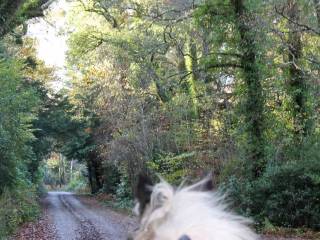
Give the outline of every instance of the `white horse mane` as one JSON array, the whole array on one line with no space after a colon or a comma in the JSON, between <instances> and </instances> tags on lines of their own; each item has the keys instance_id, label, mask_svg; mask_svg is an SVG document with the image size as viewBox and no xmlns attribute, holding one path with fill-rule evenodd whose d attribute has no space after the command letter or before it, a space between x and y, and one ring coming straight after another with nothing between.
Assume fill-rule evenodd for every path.
<instances>
[{"instance_id":1,"label":"white horse mane","mask_svg":"<svg viewBox=\"0 0 320 240\"><path fill-rule=\"evenodd\" d=\"M169 184L163 180L159 183L152 187L149 205L147 204L144 212L141 217L141 226L138 232L134 238L136 240L177 240L181 239L202 240L253 240L258 239L257 235L247 226L251 222L227 210L227 206L223 203L224 199L219 193L210 191L202 191L196 190L206 179L197 184L187 187L182 187L175 189ZM135 209L139 208L138 204Z\"/></svg>"}]
</instances>

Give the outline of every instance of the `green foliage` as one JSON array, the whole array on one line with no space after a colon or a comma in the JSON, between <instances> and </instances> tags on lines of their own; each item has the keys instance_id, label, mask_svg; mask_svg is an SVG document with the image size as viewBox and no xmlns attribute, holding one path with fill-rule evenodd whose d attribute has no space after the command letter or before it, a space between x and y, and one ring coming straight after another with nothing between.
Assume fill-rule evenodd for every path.
<instances>
[{"instance_id":1,"label":"green foliage","mask_svg":"<svg viewBox=\"0 0 320 240\"><path fill-rule=\"evenodd\" d=\"M319 220L320 222L320 181L319 183L320 175L319 152L311 158L305 158L303 163L299 162L290 162L268 167L264 175L256 181L251 181L234 176L229 178L223 187L234 202L238 210L246 216L252 216L262 226L266 220L275 226L280 226L292 228L295 227L303 227L316 229L320 229Z\"/></svg>"},{"instance_id":2,"label":"green foliage","mask_svg":"<svg viewBox=\"0 0 320 240\"><path fill-rule=\"evenodd\" d=\"M193 159L195 155L194 151L190 153L185 153L174 156L176 155L172 153L162 153L154 154L154 158L153 160L148 162L147 164L150 169L157 173L171 183L177 184L181 183L187 175L187 171L188 167L187 164L190 164L192 158Z\"/></svg>"},{"instance_id":3,"label":"green foliage","mask_svg":"<svg viewBox=\"0 0 320 240\"><path fill-rule=\"evenodd\" d=\"M122 177L119 184L117 185L116 194L115 193L116 198L116 202L115 207L125 209L129 209L133 207L133 195L130 186L128 182L128 178L126 176L122 176Z\"/></svg>"},{"instance_id":4,"label":"green foliage","mask_svg":"<svg viewBox=\"0 0 320 240\"><path fill-rule=\"evenodd\" d=\"M21 182L16 186L14 190L5 189L0 197L0 203L1 207L0 210L0 239L4 238L14 231L18 226L25 222L34 220L40 213L39 206L37 200L38 199L36 189L32 185Z\"/></svg>"},{"instance_id":5,"label":"green foliage","mask_svg":"<svg viewBox=\"0 0 320 240\"><path fill-rule=\"evenodd\" d=\"M88 185L87 180L83 177L73 177L69 182L66 188L67 191L78 193L83 193L88 191Z\"/></svg>"},{"instance_id":6,"label":"green foliage","mask_svg":"<svg viewBox=\"0 0 320 240\"><path fill-rule=\"evenodd\" d=\"M120 185L121 175L121 174L119 170L115 165L107 163L104 167L104 174L105 181L103 187L103 192L114 195L117 194L119 183Z\"/></svg>"},{"instance_id":7,"label":"green foliage","mask_svg":"<svg viewBox=\"0 0 320 240\"><path fill-rule=\"evenodd\" d=\"M18 226L27 221L33 220L40 212L38 201L38 196L46 194L40 182L43 175L38 167L40 162L47 151L48 146L41 145L39 140L39 145L34 145L38 140L35 133L35 123L38 119L38 113L45 95L41 90L43 85L35 80L27 79L23 77L27 68L18 61L13 59L5 52L0 60L0 83L2 86L0 92L0 153L1 157L0 164L0 237L1 239L14 231Z\"/></svg>"},{"instance_id":8,"label":"green foliage","mask_svg":"<svg viewBox=\"0 0 320 240\"><path fill-rule=\"evenodd\" d=\"M0 168L0 195L5 187L9 187L13 185L17 179L17 170L22 168L32 159L33 155L31 144L34 139L31 128L31 124L35 117L35 114L39 100L34 89L25 86L21 75L21 67L16 61L3 59L0 62L0 84L2 85L2 89L0 92L0 148L1 159Z\"/></svg>"}]
</instances>

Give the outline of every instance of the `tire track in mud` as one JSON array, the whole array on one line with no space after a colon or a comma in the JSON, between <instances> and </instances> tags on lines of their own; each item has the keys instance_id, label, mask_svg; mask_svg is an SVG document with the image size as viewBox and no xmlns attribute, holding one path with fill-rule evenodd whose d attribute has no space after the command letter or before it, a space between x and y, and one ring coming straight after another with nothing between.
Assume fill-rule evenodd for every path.
<instances>
[{"instance_id":1,"label":"tire track in mud","mask_svg":"<svg viewBox=\"0 0 320 240\"><path fill-rule=\"evenodd\" d=\"M67 200L64 196L65 195L59 195L59 199L63 205L71 214L79 224L79 226L76 232L80 235L75 238L77 240L102 240L105 239L101 237L101 235L92 222L84 216L76 211L73 207Z\"/></svg>"}]
</instances>

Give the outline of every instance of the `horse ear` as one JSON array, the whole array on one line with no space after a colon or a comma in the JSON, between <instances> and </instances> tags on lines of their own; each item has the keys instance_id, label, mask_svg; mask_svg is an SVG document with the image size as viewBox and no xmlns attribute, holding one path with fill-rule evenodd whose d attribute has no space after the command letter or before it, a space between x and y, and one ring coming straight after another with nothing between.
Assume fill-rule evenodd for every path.
<instances>
[{"instance_id":1,"label":"horse ear","mask_svg":"<svg viewBox=\"0 0 320 240\"><path fill-rule=\"evenodd\" d=\"M199 182L195 184L188 187L188 190L193 191L212 191L214 189L213 178L211 172L209 175Z\"/></svg>"},{"instance_id":2,"label":"horse ear","mask_svg":"<svg viewBox=\"0 0 320 240\"><path fill-rule=\"evenodd\" d=\"M138 209L140 216L143 213L146 206L150 201L151 194L152 192L152 188L153 184L151 178L146 175L142 174L139 174L137 185L136 189L135 196L139 203L139 209Z\"/></svg>"}]
</instances>

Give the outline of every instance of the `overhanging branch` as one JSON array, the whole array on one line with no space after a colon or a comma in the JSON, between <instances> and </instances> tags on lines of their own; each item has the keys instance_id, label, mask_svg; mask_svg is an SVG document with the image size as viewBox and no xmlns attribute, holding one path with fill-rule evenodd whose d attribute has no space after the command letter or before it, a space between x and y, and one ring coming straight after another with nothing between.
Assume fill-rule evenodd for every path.
<instances>
[{"instance_id":1,"label":"overhanging branch","mask_svg":"<svg viewBox=\"0 0 320 240\"><path fill-rule=\"evenodd\" d=\"M240 64L236 63L218 63L214 64L210 64L206 66L205 65L205 69L218 68L242 68L244 67Z\"/></svg>"}]
</instances>

